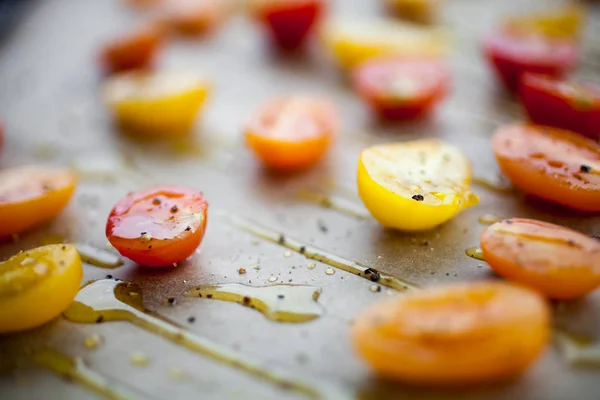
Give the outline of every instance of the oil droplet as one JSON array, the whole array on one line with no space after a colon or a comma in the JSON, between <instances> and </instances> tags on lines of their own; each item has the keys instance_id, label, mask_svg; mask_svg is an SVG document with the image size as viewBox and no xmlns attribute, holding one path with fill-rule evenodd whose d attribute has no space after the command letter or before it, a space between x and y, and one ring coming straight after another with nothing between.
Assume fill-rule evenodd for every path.
<instances>
[{"instance_id":1,"label":"oil droplet","mask_svg":"<svg viewBox=\"0 0 600 400\"><path fill-rule=\"evenodd\" d=\"M133 365L138 366L144 366L148 365L149 361L149 360L148 356L144 353L140 352L135 352L130 355L130 360Z\"/></svg>"},{"instance_id":2,"label":"oil droplet","mask_svg":"<svg viewBox=\"0 0 600 400\"><path fill-rule=\"evenodd\" d=\"M333 275L335 272L336 271L332 268L327 268L325 271L326 274L329 275Z\"/></svg>"},{"instance_id":3,"label":"oil droplet","mask_svg":"<svg viewBox=\"0 0 600 400\"><path fill-rule=\"evenodd\" d=\"M158 316L144 308L141 292L136 286L125 282L105 279L92 282L82 288L69 308L64 312L63 316L72 322L91 323L114 321L126 321L157 335L189 350L243 371L255 377L260 378L279 386L283 386L300 393L304 394L313 399L330 398L348 398L348 394L344 388L317 381L308 382L278 371L268 369L250 360L244 358L239 354L179 327L164 317ZM129 296L131 292L141 293L136 296Z\"/></svg>"},{"instance_id":4,"label":"oil droplet","mask_svg":"<svg viewBox=\"0 0 600 400\"><path fill-rule=\"evenodd\" d=\"M473 176L472 179L472 183L493 191L503 193L509 193L514 192L514 188L507 179L501 176L495 181L486 178Z\"/></svg>"},{"instance_id":5,"label":"oil droplet","mask_svg":"<svg viewBox=\"0 0 600 400\"><path fill-rule=\"evenodd\" d=\"M370 291L375 292L381 292L381 286L377 285L371 285L370 287Z\"/></svg>"},{"instance_id":6,"label":"oil droplet","mask_svg":"<svg viewBox=\"0 0 600 400\"><path fill-rule=\"evenodd\" d=\"M308 269L314 269L316 267L316 263L309 263L307 266Z\"/></svg>"},{"instance_id":7,"label":"oil droplet","mask_svg":"<svg viewBox=\"0 0 600 400\"><path fill-rule=\"evenodd\" d=\"M123 260L118 256L109 251L103 250L87 244L77 243L76 247L81 258L83 262L93 265L97 267L111 269L116 268L123 265Z\"/></svg>"},{"instance_id":8,"label":"oil droplet","mask_svg":"<svg viewBox=\"0 0 600 400\"><path fill-rule=\"evenodd\" d=\"M554 334L554 341L566 360L570 365L582 367L592 367L596 368L600 367L600 343L588 338L583 337L560 331L556 331Z\"/></svg>"},{"instance_id":9,"label":"oil droplet","mask_svg":"<svg viewBox=\"0 0 600 400\"><path fill-rule=\"evenodd\" d=\"M32 356L32 360L37 364L48 369L61 377L65 377L80 384L90 390L107 399L116 400L131 400L139 398L145 398L145 396L134 395L131 389L126 389L124 385L110 380L87 367L80 358L72 358L54 349L44 349L36 351Z\"/></svg>"},{"instance_id":10,"label":"oil droplet","mask_svg":"<svg viewBox=\"0 0 600 400\"><path fill-rule=\"evenodd\" d=\"M475 259L485 261L484 255L482 249L479 247L472 247L467 249L466 248L465 253L466 255Z\"/></svg>"},{"instance_id":11,"label":"oil droplet","mask_svg":"<svg viewBox=\"0 0 600 400\"><path fill-rule=\"evenodd\" d=\"M257 310L272 320L284 322L307 322L318 318L322 313L322 309L317 301L322 289L316 287L297 285L276 285L256 287L239 284L226 284L214 286L200 286L185 292L186 296L205 298L234 302Z\"/></svg>"},{"instance_id":12,"label":"oil droplet","mask_svg":"<svg viewBox=\"0 0 600 400\"><path fill-rule=\"evenodd\" d=\"M102 339L101 338L98 334L94 334L87 336L84 340L84 347L87 349L94 349L98 347L101 343Z\"/></svg>"},{"instance_id":13,"label":"oil droplet","mask_svg":"<svg viewBox=\"0 0 600 400\"><path fill-rule=\"evenodd\" d=\"M187 375L184 370L181 369L176 367L169 367L167 371L169 377L174 380L178 381L182 381L186 379Z\"/></svg>"},{"instance_id":14,"label":"oil droplet","mask_svg":"<svg viewBox=\"0 0 600 400\"><path fill-rule=\"evenodd\" d=\"M288 258L291 257L292 254L291 251L285 251L284 253L284 257Z\"/></svg>"},{"instance_id":15,"label":"oil droplet","mask_svg":"<svg viewBox=\"0 0 600 400\"><path fill-rule=\"evenodd\" d=\"M260 266L253 266L252 269L257 270L257 271L261 269Z\"/></svg>"},{"instance_id":16,"label":"oil droplet","mask_svg":"<svg viewBox=\"0 0 600 400\"><path fill-rule=\"evenodd\" d=\"M500 217L492 214L484 214L478 218L478 222L485 225L491 225L504 219Z\"/></svg>"},{"instance_id":17,"label":"oil droplet","mask_svg":"<svg viewBox=\"0 0 600 400\"><path fill-rule=\"evenodd\" d=\"M273 282L277 281L277 278L274 276L272 276L268 278L268 280L269 282Z\"/></svg>"}]
</instances>

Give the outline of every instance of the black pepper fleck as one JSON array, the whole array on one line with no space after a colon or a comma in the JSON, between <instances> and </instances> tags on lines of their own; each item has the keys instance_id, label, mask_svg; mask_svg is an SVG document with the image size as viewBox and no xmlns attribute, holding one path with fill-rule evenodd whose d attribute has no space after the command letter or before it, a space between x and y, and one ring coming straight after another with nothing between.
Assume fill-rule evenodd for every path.
<instances>
[{"instance_id":1,"label":"black pepper fleck","mask_svg":"<svg viewBox=\"0 0 600 400\"><path fill-rule=\"evenodd\" d=\"M580 166L580 171L586 173L587 173L591 172L592 168L588 165L583 164L583 165Z\"/></svg>"},{"instance_id":2,"label":"black pepper fleck","mask_svg":"<svg viewBox=\"0 0 600 400\"><path fill-rule=\"evenodd\" d=\"M194 318L196 317L191 316L190 317L189 316L187 320L188 322L189 323L194 323L196 319Z\"/></svg>"},{"instance_id":3,"label":"black pepper fleck","mask_svg":"<svg viewBox=\"0 0 600 400\"><path fill-rule=\"evenodd\" d=\"M189 227L188 225L185 230L186 231L190 231L191 229L190 225Z\"/></svg>"},{"instance_id":4,"label":"black pepper fleck","mask_svg":"<svg viewBox=\"0 0 600 400\"><path fill-rule=\"evenodd\" d=\"M282 294L280 294L276 297L278 297L278 299L284 299L284 295Z\"/></svg>"},{"instance_id":5,"label":"black pepper fleck","mask_svg":"<svg viewBox=\"0 0 600 400\"><path fill-rule=\"evenodd\" d=\"M210 299L214 296L212 294L208 294L205 296L209 299Z\"/></svg>"},{"instance_id":6,"label":"black pepper fleck","mask_svg":"<svg viewBox=\"0 0 600 400\"><path fill-rule=\"evenodd\" d=\"M381 276L379 272L372 268L367 268L364 272L365 274L371 281L376 282L380 280Z\"/></svg>"},{"instance_id":7,"label":"black pepper fleck","mask_svg":"<svg viewBox=\"0 0 600 400\"><path fill-rule=\"evenodd\" d=\"M251 298L248 296L244 296L243 299L243 304L247 305L250 304Z\"/></svg>"},{"instance_id":8,"label":"black pepper fleck","mask_svg":"<svg viewBox=\"0 0 600 400\"><path fill-rule=\"evenodd\" d=\"M154 198L152 202L155 205L159 205L161 204L161 200L158 198Z\"/></svg>"},{"instance_id":9,"label":"black pepper fleck","mask_svg":"<svg viewBox=\"0 0 600 400\"><path fill-rule=\"evenodd\" d=\"M111 279L114 277L112 275L108 274L107 276L106 274L106 279Z\"/></svg>"},{"instance_id":10,"label":"black pepper fleck","mask_svg":"<svg viewBox=\"0 0 600 400\"><path fill-rule=\"evenodd\" d=\"M102 323L104 321L104 317L105 316L101 315L97 317L96 322L97 323Z\"/></svg>"},{"instance_id":11,"label":"black pepper fleck","mask_svg":"<svg viewBox=\"0 0 600 400\"><path fill-rule=\"evenodd\" d=\"M513 224L514 222L510 220L504 220L503 222L507 224Z\"/></svg>"},{"instance_id":12,"label":"black pepper fleck","mask_svg":"<svg viewBox=\"0 0 600 400\"><path fill-rule=\"evenodd\" d=\"M412 199L418 201L423 201L424 199L423 195L419 194L415 195L414 196L413 194Z\"/></svg>"},{"instance_id":13,"label":"black pepper fleck","mask_svg":"<svg viewBox=\"0 0 600 400\"><path fill-rule=\"evenodd\" d=\"M284 244L285 242L285 236L281 234L278 239L278 243L280 244Z\"/></svg>"},{"instance_id":14,"label":"black pepper fleck","mask_svg":"<svg viewBox=\"0 0 600 400\"><path fill-rule=\"evenodd\" d=\"M303 254L305 253L306 249L306 247L305 246L301 246L299 250L300 253Z\"/></svg>"},{"instance_id":15,"label":"black pepper fleck","mask_svg":"<svg viewBox=\"0 0 600 400\"><path fill-rule=\"evenodd\" d=\"M177 205L173 205L170 209L171 212L174 213L178 212L178 207Z\"/></svg>"},{"instance_id":16,"label":"black pepper fleck","mask_svg":"<svg viewBox=\"0 0 600 400\"><path fill-rule=\"evenodd\" d=\"M172 297L169 297L167 300L170 305L174 305L176 302L176 298Z\"/></svg>"}]
</instances>

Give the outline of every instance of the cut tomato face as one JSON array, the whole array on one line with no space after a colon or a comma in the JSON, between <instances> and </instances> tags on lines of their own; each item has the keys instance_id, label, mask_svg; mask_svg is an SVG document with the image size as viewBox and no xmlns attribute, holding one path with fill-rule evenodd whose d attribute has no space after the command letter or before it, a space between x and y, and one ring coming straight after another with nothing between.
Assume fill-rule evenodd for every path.
<instances>
[{"instance_id":1,"label":"cut tomato face","mask_svg":"<svg viewBox=\"0 0 600 400\"><path fill-rule=\"evenodd\" d=\"M104 87L104 93L105 101L114 114L114 118L120 126L129 132L142 137L165 138L186 135L190 132L209 92L209 83L195 74L182 72L168 71L149 73L137 71L119 74L108 79Z\"/></svg>"},{"instance_id":2,"label":"cut tomato face","mask_svg":"<svg viewBox=\"0 0 600 400\"><path fill-rule=\"evenodd\" d=\"M422 231L431 229L451 219L460 211L478 203L478 197L472 193L469 187L471 176L470 162L459 149L447 143L433 139L427 139L408 142L376 145L363 150L360 155L357 178L359 195L369 212L384 226L406 231Z\"/></svg>"},{"instance_id":3,"label":"cut tomato face","mask_svg":"<svg viewBox=\"0 0 600 400\"><path fill-rule=\"evenodd\" d=\"M325 4L325 0L253 0L250 6L255 16L265 27L273 44L282 49L287 50L293 50L303 46L309 35L324 12Z\"/></svg>"},{"instance_id":4,"label":"cut tomato face","mask_svg":"<svg viewBox=\"0 0 600 400\"><path fill-rule=\"evenodd\" d=\"M74 174L68 170L60 169L29 167L21 167L0 171L0 239L6 239L12 235L19 234L47 221L56 216L68 203L73 194L76 184L76 179Z\"/></svg>"},{"instance_id":5,"label":"cut tomato face","mask_svg":"<svg viewBox=\"0 0 600 400\"><path fill-rule=\"evenodd\" d=\"M226 17L228 12L227 6L227 2L220 0L171 0L165 3L164 10L164 21L169 28L183 35L190 36L198 36L210 33L216 29L223 21Z\"/></svg>"},{"instance_id":6,"label":"cut tomato face","mask_svg":"<svg viewBox=\"0 0 600 400\"><path fill-rule=\"evenodd\" d=\"M80 258L74 246L65 244L60 244L40 247L20 253L5 261L0 263L0 300L3 304L0 308L0 333L14 332L30 329L44 324L55 318L68 308L78 292L83 274Z\"/></svg>"},{"instance_id":7,"label":"cut tomato face","mask_svg":"<svg viewBox=\"0 0 600 400\"><path fill-rule=\"evenodd\" d=\"M162 42L162 30L157 26L152 25L144 27L127 35L114 40L104 46L100 54L100 62L105 72L110 74L128 70L140 70L149 69L152 65L156 54Z\"/></svg>"},{"instance_id":8,"label":"cut tomato face","mask_svg":"<svg viewBox=\"0 0 600 400\"><path fill-rule=\"evenodd\" d=\"M245 129L246 142L265 166L271 169L285 171L304 169L316 163L322 158L337 132L337 116L334 108L329 102L319 99L297 96L278 98L269 102L262 107L251 120Z\"/></svg>"},{"instance_id":9,"label":"cut tomato face","mask_svg":"<svg viewBox=\"0 0 600 400\"><path fill-rule=\"evenodd\" d=\"M441 29L425 27L414 24L382 19L368 20L330 20L324 27L323 40L341 67L350 69L355 67L367 60L377 57L415 57L429 58L442 56L447 52L448 42L447 36Z\"/></svg>"},{"instance_id":10,"label":"cut tomato face","mask_svg":"<svg viewBox=\"0 0 600 400\"><path fill-rule=\"evenodd\" d=\"M553 78L548 76L532 74L525 74L521 82L520 91L520 98L529 117L534 123L570 130L584 135L596 140L600 139L600 86L589 83L580 83L568 80Z\"/></svg>"},{"instance_id":11,"label":"cut tomato face","mask_svg":"<svg viewBox=\"0 0 600 400\"><path fill-rule=\"evenodd\" d=\"M538 357L547 344L550 330L550 310L543 298L535 291L519 286L498 282L476 282L439 286L397 296L374 305L356 318L351 333L353 344L359 354L380 375L386 378L424 385L460 385L484 383L508 379L519 375Z\"/></svg>"},{"instance_id":12,"label":"cut tomato face","mask_svg":"<svg viewBox=\"0 0 600 400\"><path fill-rule=\"evenodd\" d=\"M579 232L560 226L530 219L512 218L491 225L481 234L481 246L485 259L496 272L507 279L529 286L552 298L566 300L581 297L600 286L600 241Z\"/></svg>"},{"instance_id":13,"label":"cut tomato face","mask_svg":"<svg viewBox=\"0 0 600 400\"><path fill-rule=\"evenodd\" d=\"M180 186L170 185L164 185L137 192L129 195L116 204L109 216L106 227L106 235L110 243L124 256L143 266L156 267L172 266L190 257L201 243L206 229L208 204L201 193L195 190Z\"/></svg>"},{"instance_id":14,"label":"cut tomato face","mask_svg":"<svg viewBox=\"0 0 600 400\"><path fill-rule=\"evenodd\" d=\"M524 36L498 31L487 37L484 43L485 54L496 74L504 84L508 90L514 91L518 89L522 75L527 72L544 74L554 76L562 76L576 66L578 57L578 50L575 42L567 39L555 39L539 35L528 35Z\"/></svg>"},{"instance_id":15,"label":"cut tomato face","mask_svg":"<svg viewBox=\"0 0 600 400\"><path fill-rule=\"evenodd\" d=\"M447 67L442 61L434 59L378 59L367 61L356 68L354 75L354 87L359 94L381 118L389 120L400 120L417 117L427 113L444 97L448 90L450 78L450 73Z\"/></svg>"},{"instance_id":16,"label":"cut tomato face","mask_svg":"<svg viewBox=\"0 0 600 400\"><path fill-rule=\"evenodd\" d=\"M600 145L584 137L569 131L539 125L515 124L500 128L493 134L492 147L502 171L519 189L531 195L574 209L586 212L600 212Z\"/></svg>"}]
</instances>

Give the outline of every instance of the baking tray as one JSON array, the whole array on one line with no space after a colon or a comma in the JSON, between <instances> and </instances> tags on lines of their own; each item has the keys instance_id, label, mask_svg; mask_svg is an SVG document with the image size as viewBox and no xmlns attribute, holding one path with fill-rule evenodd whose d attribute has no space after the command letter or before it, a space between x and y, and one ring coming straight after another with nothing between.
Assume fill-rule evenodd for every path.
<instances>
[{"instance_id":1,"label":"baking tray","mask_svg":"<svg viewBox=\"0 0 600 400\"><path fill-rule=\"evenodd\" d=\"M214 90L192 139L170 143L139 142L119 134L113 127L99 98L100 79L95 58L98 47L106 40L144 20L118 1L49 0L34 2L0 49L0 110L8 132L0 167L33 164L73 166L82 176L75 196L67 209L52 223L0 246L0 257L62 238L93 247L110 259L110 250L105 249L104 224L111 206L128 192L157 182L183 184L203 190L210 203L208 230L202 245L192 259L170 270L143 269L129 263L111 270L86 264L84 281L117 278L133 285L119 284L120 299L144 309L129 308L124 321L77 323L60 318L35 331L0 338L0 399L167 399L243 399L348 398L373 399L597 399L600 386L597 370L581 364L593 363L593 340L600 340L600 296L596 292L577 302L555 304L556 341L521 379L499 385L452 391L410 387L378 380L353 353L348 336L350 323L360 310L397 292L447 282L493 278L486 264L465 256L465 249L477 244L483 225L477 220L483 215L531 217L569 226L590 234L600 235L600 217L578 215L504 190L490 147L490 134L500 125L523 117L518 104L497 87L481 56L479 40L501 14L549 5L544 1L449 0L443 17L453 33L454 88L450 97L430 119L399 125L381 125L374 121L322 50L315 46L305 56L279 57L268 50L257 27L241 15L233 17L215 36L204 40L171 41L161 54L159 67L200 70L213 80ZM481 203L434 231L412 235L385 230L367 215L355 192L355 171L359 150L370 144L425 137L438 137L460 146L472 161ZM266 174L242 145L241 128L257 104L275 95L295 92L326 95L340 107L343 132L328 159L310 171L288 177ZM257 286L280 284L307 285L289 305L301 321L279 322L269 318L290 320L289 315L268 315L236 303L182 295L195 286L236 283ZM600 81L600 7L590 2L583 61L576 75ZM341 0L332 3L332 13L353 16L382 15L382 9L377 1ZM111 281L86 287L86 301L99 302ZM384 278L375 284L365 269L374 267ZM93 318L84 310L76 317L82 320ZM592 344L582 345L575 338L586 337Z\"/></svg>"}]
</instances>

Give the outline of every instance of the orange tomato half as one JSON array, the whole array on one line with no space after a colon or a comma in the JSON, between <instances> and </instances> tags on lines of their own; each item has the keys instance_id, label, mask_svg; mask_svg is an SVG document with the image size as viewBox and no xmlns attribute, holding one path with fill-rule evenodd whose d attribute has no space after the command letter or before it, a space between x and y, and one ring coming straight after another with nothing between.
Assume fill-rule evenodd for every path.
<instances>
[{"instance_id":1,"label":"orange tomato half","mask_svg":"<svg viewBox=\"0 0 600 400\"><path fill-rule=\"evenodd\" d=\"M192 36L197 36L209 33L215 29L225 18L228 12L227 2L222 0L168 0L164 6L164 21L168 27L183 35Z\"/></svg>"},{"instance_id":2,"label":"orange tomato half","mask_svg":"<svg viewBox=\"0 0 600 400\"><path fill-rule=\"evenodd\" d=\"M246 142L265 166L275 170L281 170L285 171L302 169L311 166L321 159L335 136L337 129L337 117L333 106L328 102L320 99L298 96L273 99L263 106L250 121L245 130Z\"/></svg>"},{"instance_id":3,"label":"orange tomato half","mask_svg":"<svg viewBox=\"0 0 600 400\"><path fill-rule=\"evenodd\" d=\"M143 266L160 267L171 266L191 256L202 241L206 228L208 204L201 193L193 189L172 185L163 185L140 191L129 195L116 204L109 216L106 227L106 235L110 243L118 250L120 254Z\"/></svg>"},{"instance_id":4,"label":"orange tomato half","mask_svg":"<svg viewBox=\"0 0 600 400\"><path fill-rule=\"evenodd\" d=\"M151 68L156 54L162 42L163 31L161 27L155 24L146 26L119 38L113 40L105 45L102 49L99 57L102 68L109 74L130 70L141 70Z\"/></svg>"},{"instance_id":5,"label":"orange tomato half","mask_svg":"<svg viewBox=\"0 0 600 400\"><path fill-rule=\"evenodd\" d=\"M600 144L569 131L538 125L514 124L502 127L495 132L492 139L492 147L502 171L519 189L534 196L574 209L587 212L600 212Z\"/></svg>"},{"instance_id":6,"label":"orange tomato half","mask_svg":"<svg viewBox=\"0 0 600 400\"><path fill-rule=\"evenodd\" d=\"M30 229L56 216L68 203L75 189L76 179L73 173L64 169L58 169L31 167L22 167L0 171L0 239L4 239L14 234L18 234Z\"/></svg>"},{"instance_id":7,"label":"orange tomato half","mask_svg":"<svg viewBox=\"0 0 600 400\"><path fill-rule=\"evenodd\" d=\"M558 299L571 299L583 296L600 285L600 241L579 232L560 226L530 219L512 218L491 225L481 234L481 245L485 259L498 274L510 280L535 288L547 296Z\"/></svg>"},{"instance_id":8,"label":"orange tomato half","mask_svg":"<svg viewBox=\"0 0 600 400\"><path fill-rule=\"evenodd\" d=\"M546 346L549 336L549 307L537 292L520 286L499 282L478 282L455 284L435 287L397 296L374 305L356 319L352 329L352 339L359 354L382 376L411 383L430 385L466 385L507 379L522 373L538 356Z\"/></svg>"}]
</instances>

